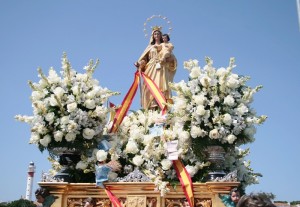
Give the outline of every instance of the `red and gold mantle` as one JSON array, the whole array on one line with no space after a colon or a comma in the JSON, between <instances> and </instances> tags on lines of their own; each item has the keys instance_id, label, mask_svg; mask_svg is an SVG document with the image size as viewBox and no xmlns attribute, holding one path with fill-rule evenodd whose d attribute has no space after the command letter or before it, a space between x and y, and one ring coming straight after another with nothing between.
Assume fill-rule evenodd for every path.
<instances>
[{"instance_id":1,"label":"red and gold mantle","mask_svg":"<svg viewBox=\"0 0 300 207\"><path fill-rule=\"evenodd\" d=\"M174 186L169 186L170 190L164 197L160 197L160 192L154 190L155 186L153 183L145 182L106 182L105 184L121 201L123 207L181 207L185 198L184 193L180 185ZM94 197L97 201L97 207L111 207L112 205L104 190L93 183L76 183L54 182L39 182L40 187L45 187L49 189L51 194L58 197L52 207L83 207L84 200L88 197ZM228 194L231 189L238 186L240 182L208 182L204 183L193 183L195 202L195 207L223 207L224 205L219 198L219 194Z\"/></svg>"}]
</instances>

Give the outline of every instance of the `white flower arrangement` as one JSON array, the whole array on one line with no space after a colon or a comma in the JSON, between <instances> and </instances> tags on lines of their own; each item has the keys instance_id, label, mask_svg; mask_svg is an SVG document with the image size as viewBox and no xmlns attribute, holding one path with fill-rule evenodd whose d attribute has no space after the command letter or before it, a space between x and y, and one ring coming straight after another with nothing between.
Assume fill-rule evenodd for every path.
<instances>
[{"instance_id":1,"label":"white flower arrangement","mask_svg":"<svg viewBox=\"0 0 300 207\"><path fill-rule=\"evenodd\" d=\"M25 116L17 115L15 118L20 121L30 124L31 128L31 132L30 143L37 145L40 151L48 150L50 152L56 148L63 148L78 150L84 159L77 164L77 169L83 169L87 167L88 163L95 162L96 158L95 153L92 153L101 139L107 123L109 109L105 106L109 97L118 94L100 86L98 81L92 77L99 61L90 60L87 66L84 67L86 73L77 73L71 66L64 52L62 59L62 64L61 77L51 66L48 75L44 75L40 67L38 70L40 80L36 84L30 81L29 84L32 90L31 99L33 110L33 116ZM86 160L93 154L93 159Z\"/></svg>"},{"instance_id":2,"label":"white flower arrangement","mask_svg":"<svg viewBox=\"0 0 300 207\"><path fill-rule=\"evenodd\" d=\"M234 63L234 58L231 58L228 68L221 67L217 69L213 67L213 62L210 58L206 58L207 63L201 70L197 60L191 60L184 62L184 66L189 72L189 81L171 84L173 90L177 93L174 99L174 104L169 116L169 122L171 126L181 126L177 131L181 130L183 134L189 134L188 138L183 138L187 141L198 159L203 160L205 156L205 150L207 146L214 145L223 146L227 154L235 155L236 162L226 166L227 172L236 168L243 168L244 170L238 170L239 178L244 186L257 182L257 178L260 174L255 172L250 168L250 164L245 162L237 163L248 154L242 152L243 156L234 152L236 148L243 144L254 142L254 135L256 131L255 125L261 124L266 120L267 116L257 116L255 111L250 107L253 100L253 95L260 90L262 86L252 88L246 85L250 77L240 76L233 73Z\"/></svg>"},{"instance_id":3,"label":"white flower arrangement","mask_svg":"<svg viewBox=\"0 0 300 207\"><path fill-rule=\"evenodd\" d=\"M109 151L111 157L117 158L120 163L124 165L131 164L138 168L154 182L156 186L156 190L160 191L163 197L169 190L167 184L171 181L177 178L176 172L172 166L172 161L168 159L167 143L168 141L177 140L180 135L181 131L176 132L175 128L171 129L167 126L166 117L157 111L151 111L153 110L145 111L139 110L126 116L120 126L116 136L111 141L113 147ZM178 150L182 159L191 166L188 170L190 172L201 169L209 164L207 163L198 161L192 151L188 150L188 144L182 144Z\"/></svg>"},{"instance_id":4,"label":"white flower arrangement","mask_svg":"<svg viewBox=\"0 0 300 207\"><path fill-rule=\"evenodd\" d=\"M264 122L267 116L257 116L255 112L250 105L253 99L253 95L263 87L261 86L253 88L246 86L246 81L250 78L231 73L234 66L234 59L231 59L228 67L217 69L213 67L211 59L207 58L207 64L202 70L199 66L197 60L191 60L184 63L184 67L190 72L188 82L182 81L178 83L171 84L172 89L177 93L173 98L174 103L167 114L167 116L162 116L158 111L144 111L140 110L125 117L119 129L117 137L110 152L111 156L119 159L120 163L131 164L137 167L147 175L156 184L156 190L160 190L162 195L168 192L167 183L177 180L176 172L172 166L172 162L168 158L168 154L166 142L173 141L178 141L178 154L179 158L184 164L191 177L194 182L202 182L207 173L209 162L206 161L204 152L207 146L214 145L224 146L227 160L224 170L228 173L237 170L239 180L243 185L242 187L258 182L257 178L261 174L252 172L254 171L250 168L250 163L243 160L249 151L244 151L238 148L241 145L254 141L255 126ZM165 127L157 128L158 132L153 131L155 126L163 123Z\"/></svg>"}]
</instances>

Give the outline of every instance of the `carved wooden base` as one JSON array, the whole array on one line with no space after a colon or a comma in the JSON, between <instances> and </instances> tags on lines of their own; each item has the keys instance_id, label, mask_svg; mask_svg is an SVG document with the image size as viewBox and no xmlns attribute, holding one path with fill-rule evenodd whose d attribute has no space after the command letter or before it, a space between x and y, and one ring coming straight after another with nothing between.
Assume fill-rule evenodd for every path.
<instances>
[{"instance_id":1,"label":"carved wooden base","mask_svg":"<svg viewBox=\"0 0 300 207\"><path fill-rule=\"evenodd\" d=\"M160 192L154 191L155 185L150 182L107 182L105 184L111 191L121 202L123 207L185 207L185 197L180 185L174 186L169 186L170 190L164 197L160 197ZM112 207L112 205L104 190L93 183L76 183L54 182L39 182L40 187L45 187L49 189L51 194L58 197L55 202L51 207L84 207L84 201L88 196L97 200L97 207ZM240 182L208 182L204 183L193 183L195 202L195 207L223 207L224 205L219 198L219 194L228 194L231 189L238 186Z\"/></svg>"}]
</instances>

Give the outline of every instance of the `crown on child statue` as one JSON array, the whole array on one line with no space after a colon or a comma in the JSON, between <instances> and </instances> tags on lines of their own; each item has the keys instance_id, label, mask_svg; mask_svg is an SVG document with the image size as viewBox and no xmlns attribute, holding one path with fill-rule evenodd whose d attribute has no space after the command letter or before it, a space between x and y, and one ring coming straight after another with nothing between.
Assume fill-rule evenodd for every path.
<instances>
[{"instance_id":1,"label":"crown on child statue","mask_svg":"<svg viewBox=\"0 0 300 207\"><path fill-rule=\"evenodd\" d=\"M172 21L168 20L168 18L161 15L152 15L151 17L147 18L146 22L144 24L144 33L146 38L148 36L147 29L146 30L147 23L148 23L155 18L158 18L164 20L164 21L167 25L168 29L169 30L168 35L170 35L172 30L171 22ZM160 31L162 30L162 26L160 26L154 25L156 26L151 26L152 31L158 30Z\"/></svg>"}]
</instances>

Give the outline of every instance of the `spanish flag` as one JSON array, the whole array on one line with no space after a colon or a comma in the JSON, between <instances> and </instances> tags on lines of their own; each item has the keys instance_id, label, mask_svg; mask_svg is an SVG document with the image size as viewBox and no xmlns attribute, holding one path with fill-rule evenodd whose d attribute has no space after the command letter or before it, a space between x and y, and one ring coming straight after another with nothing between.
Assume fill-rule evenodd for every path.
<instances>
[{"instance_id":1,"label":"spanish flag","mask_svg":"<svg viewBox=\"0 0 300 207\"><path fill-rule=\"evenodd\" d=\"M107 195L112 203L114 207L122 207L121 203L119 201L115 195L108 189L106 187L105 191Z\"/></svg>"},{"instance_id":2,"label":"spanish flag","mask_svg":"<svg viewBox=\"0 0 300 207\"><path fill-rule=\"evenodd\" d=\"M118 108L116 113L114 117L114 120L112 126L109 133L116 132L119 126L122 122L132 103L132 101L136 93L138 86L140 78L139 75L139 71L136 71L134 79L134 81L131 86L124 99L120 107L121 108Z\"/></svg>"},{"instance_id":3,"label":"spanish flag","mask_svg":"<svg viewBox=\"0 0 300 207\"><path fill-rule=\"evenodd\" d=\"M180 160L174 160L173 163L173 165L176 171L178 177L180 181L181 185L186 197L188 202L191 207L194 207L194 198L192 181L189 174L186 170L184 166Z\"/></svg>"},{"instance_id":4,"label":"spanish flag","mask_svg":"<svg viewBox=\"0 0 300 207\"><path fill-rule=\"evenodd\" d=\"M155 99L162 111L162 114L165 114L166 112L166 99L162 92L161 91L158 87L153 81L152 79L145 74L143 73L141 73L141 75L147 87L148 88Z\"/></svg>"}]
</instances>

